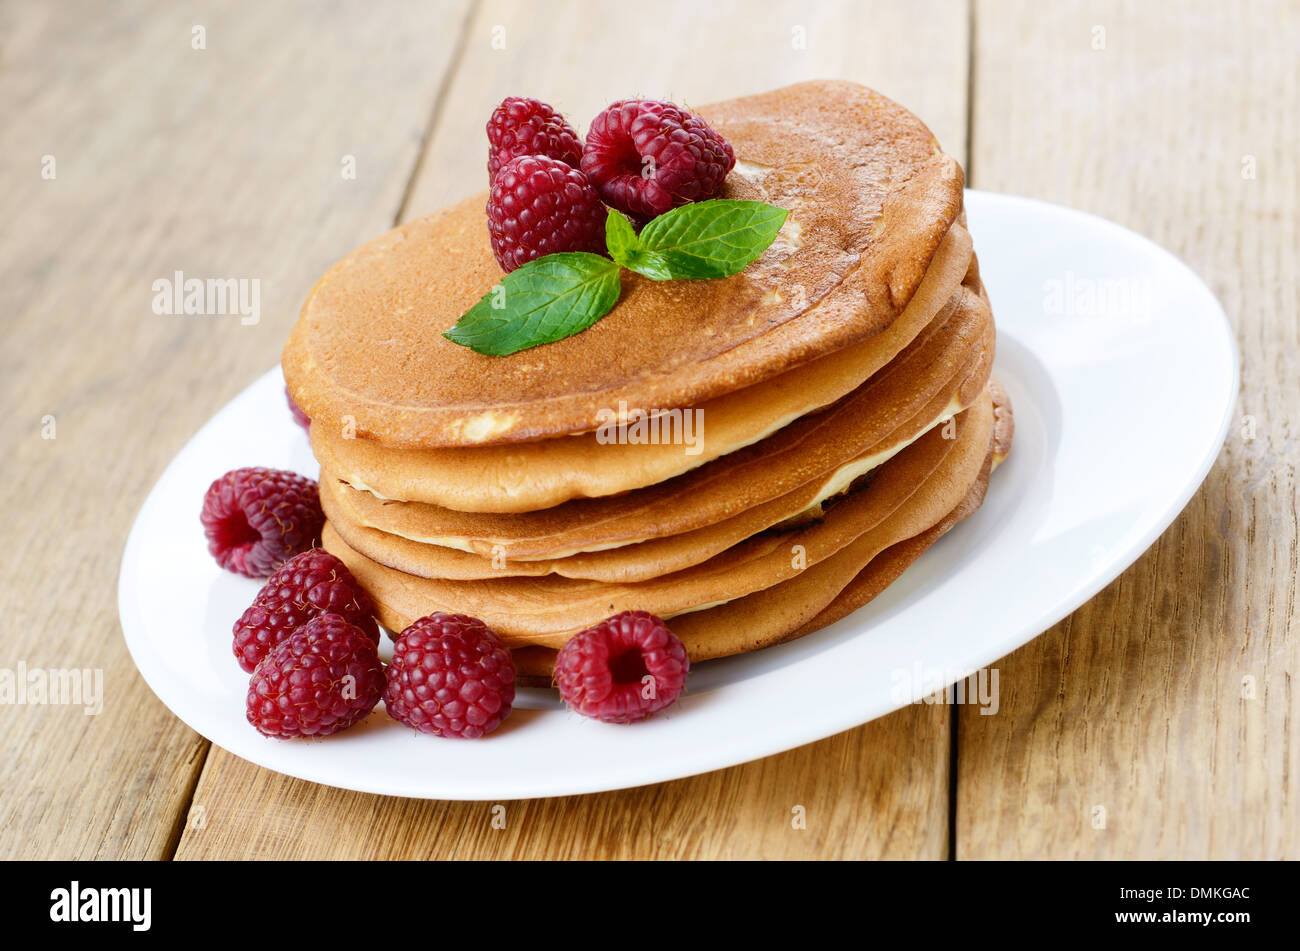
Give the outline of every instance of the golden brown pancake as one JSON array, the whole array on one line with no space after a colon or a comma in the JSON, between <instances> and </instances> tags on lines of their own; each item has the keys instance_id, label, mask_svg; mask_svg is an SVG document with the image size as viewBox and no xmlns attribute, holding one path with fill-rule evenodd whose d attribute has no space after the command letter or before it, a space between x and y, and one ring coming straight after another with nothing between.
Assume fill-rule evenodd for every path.
<instances>
[{"instance_id":1,"label":"golden brown pancake","mask_svg":"<svg viewBox=\"0 0 1300 951\"><path fill-rule=\"evenodd\" d=\"M994 379L989 386L994 402L994 430L988 457L977 480L958 504L934 526L881 550L837 589L838 580L847 577L853 563L847 549L792 580L708 610L680 615L669 624L683 641L693 662L754 650L802 637L828 626L869 602L891 584L944 533L978 509L984 498L990 474L1009 451L1014 431L1012 408L1004 390ZM548 684L554 665L555 650L534 645L512 651L521 683ZM823 599L833 593L828 603Z\"/></svg>"},{"instance_id":2,"label":"golden brown pancake","mask_svg":"<svg viewBox=\"0 0 1300 951\"><path fill-rule=\"evenodd\" d=\"M923 532L890 546L882 551L857 572L827 605L802 624L787 633L778 633L773 625L765 625L771 643L783 643L817 631L845 617L874 598L900 577L905 570L945 533L980 507L986 492L991 471L995 466L991 450L979 478L959 504L942 520ZM830 573L836 566L827 565L826 572Z\"/></svg>"},{"instance_id":3,"label":"golden brown pancake","mask_svg":"<svg viewBox=\"0 0 1300 951\"><path fill-rule=\"evenodd\" d=\"M965 408L958 398L972 387L968 381L956 377L931 403L874 445L853 447L860 455L844 461L836 451L834 464L791 491L737 512L741 489L726 486L726 470L715 474L713 492L699 492L699 480L683 478L675 498L665 499L662 491L624 494L619 500L627 517L639 511L645 516L635 530L625 517L624 531L635 531L631 542L581 545L577 540L594 515L576 504L559 513L534 513L532 517L551 515L551 527L541 529L555 545L560 537L581 550L545 558L517 557L504 543L481 555L465 539L433 534L434 542L424 540L432 522L446 511L411 503L384 502L344 484L326 470L321 477L321 501L334 527L351 548L384 565L421 577L460 580L553 574L612 582L635 582L676 571L703 561L747 537L775 525L790 526L820 515L820 501L835 495L921 435ZM861 425L867 415L859 403L832 407L818 430L819 438L851 439L873 434L873 429ZM672 533L657 511L666 505L679 512L694 509L696 528ZM979 359L972 379L977 386L987 377L987 359ZM783 471L779 467L756 464L758 480ZM488 516L518 529L525 516ZM754 491L757 482L752 470L735 481ZM648 505L632 509L641 495L652 495ZM462 520L473 517L451 513Z\"/></svg>"},{"instance_id":4,"label":"golden brown pancake","mask_svg":"<svg viewBox=\"0 0 1300 951\"><path fill-rule=\"evenodd\" d=\"M849 462L791 492L717 522L684 533L650 538L639 542L547 559L507 560L503 548L490 557L412 539L362 524L349 502L361 494L325 473L320 482L321 502L329 522L350 547L382 565L420 577L465 580L550 574L610 582L636 582L678 571L701 562L747 538L774 526L795 527L822 516L823 503L849 489L922 435L956 415L957 408L949 406L919 432L899 432ZM396 503L384 507L388 512L404 504ZM646 525L646 533L657 531L659 526ZM683 505L692 504L689 496L681 500Z\"/></svg>"},{"instance_id":5,"label":"golden brown pancake","mask_svg":"<svg viewBox=\"0 0 1300 951\"><path fill-rule=\"evenodd\" d=\"M723 280L651 282L624 271L621 300L606 318L578 336L504 357L482 357L440 336L503 277L488 248L482 194L395 229L340 260L313 287L284 350L283 366L291 395L310 416L327 520L323 545L344 560L377 602L380 621L395 631L436 610L478 615L504 637L524 678L550 669L556 649L574 634L621 610L644 609L664 617L696 661L776 644L827 625L875 596L945 531L980 505L990 472L1009 450L1014 422L1004 391L990 378L996 332L961 207L962 173L914 115L871 91L849 83L816 81L699 110L734 145L739 160L722 196L768 201L791 211L774 244L742 273ZM650 414L652 425L703 413L696 439L609 444L598 431L611 412Z\"/></svg>"},{"instance_id":6,"label":"golden brown pancake","mask_svg":"<svg viewBox=\"0 0 1300 951\"><path fill-rule=\"evenodd\" d=\"M647 410L701 405L887 331L911 300L961 208L963 175L916 116L870 89L846 82L818 81L701 108L700 114L734 145L738 160L721 197L763 200L789 209L790 216L773 246L741 273L721 280L652 282L624 271L622 298L607 316L582 334L505 357L481 356L440 336L502 278L487 241L482 193L425 218L413 220L351 253L327 271L310 293L284 350L283 367L292 397L321 429L341 433L350 420L361 438L396 447L483 446L593 431L600 425L599 410L624 403Z\"/></svg>"},{"instance_id":7,"label":"golden brown pancake","mask_svg":"<svg viewBox=\"0 0 1300 951\"><path fill-rule=\"evenodd\" d=\"M664 481L766 437L792 421L838 400L888 364L933 323L939 325L963 300L959 285L970 264L970 240L960 223L954 225L912 300L886 332L751 387L715 399L697 407L678 408L676 420L661 415L657 425L671 424L666 430L682 436L688 423L690 439L659 443L611 443L600 431L528 443L470 448L399 450L316 423L311 430L313 449L325 468L382 499L426 502L464 511L513 513L550 507L573 498L613 495ZM608 407L616 415L621 407Z\"/></svg>"},{"instance_id":8,"label":"golden brown pancake","mask_svg":"<svg viewBox=\"0 0 1300 951\"><path fill-rule=\"evenodd\" d=\"M386 502L352 488L326 472L322 474L322 496L328 495L345 521L415 541L509 561L552 560L587 553L597 553L660 538L679 538L741 516L763 517L758 510L767 505L783 510L782 519L794 518L814 503L837 474L854 466L856 460L843 461L838 453L825 454L831 465L815 472L810 479L801 468L791 469L788 455L781 459L781 466L762 465L762 452L756 448L667 483L612 498L577 501L543 511L513 515L463 513L419 503ZM961 410L967 383L981 378L982 364L964 381L954 380L902 426L869 449L865 455L881 462L900 445L910 441L904 433L921 434ZM822 442L832 438L850 439L874 433L852 424L863 419L851 411L841 414L839 427L834 420L805 422L816 430L804 435L819 455Z\"/></svg>"},{"instance_id":9,"label":"golden brown pancake","mask_svg":"<svg viewBox=\"0 0 1300 951\"><path fill-rule=\"evenodd\" d=\"M990 377L988 385L994 406L995 420L993 455L993 467L996 468L1008 456L1014 437L1014 416L1010 398L1000 381L995 377Z\"/></svg>"},{"instance_id":10,"label":"golden brown pancake","mask_svg":"<svg viewBox=\"0 0 1300 951\"><path fill-rule=\"evenodd\" d=\"M994 408L994 424L989 456L980 478L958 505L941 521L924 532L891 546L863 567L836 596L833 601L802 625L783 636L781 640L792 640L830 625L866 604L892 583L935 542L959 522L973 514L982 505L991 474L1007 456L1014 437L1014 416L1009 398L999 381L993 377L989 386Z\"/></svg>"},{"instance_id":11,"label":"golden brown pancake","mask_svg":"<svg viewBox=\"0 0 1300 951\"><path fill-rule=\"evenodd\" d=\"M363 524L419 541L472 550L490 557L500 544L507 559L529 558L524 545L513 546L524 534L536 531L542 558L683 532L718 520L789 491L856 456L862 448L884 441L903 421L913 419L917 434L952 402L958 409L971 405L990 375L995 328L986 300L963 285L958 306L930 323L894 360L834 406L791 423L761 441L671 479L604 502L575 500L537 512L513 508L539 501L523 468L516 493L507 498L478 498L480 506L509 504L509 511L481 508L460 519L448 514L448 509L458 509L465 495L457 490L455 506L399 507L383 506L372 492L349 497ZM326 476L364 487L385 476L382 466L360 478L338 467L339 460L312 441ZM421 495L446 497L439 481L421 479ZM651 523L662 526L659 532L646 534L647 505L654 509ZM694 497L690 507L683 509L680 492L709 493ZM953 396L952 381L965 380ZM573 507L586 505L581 516Z\"/></svg>"},{"instance_id":12,"label":"golden brown pancake","mask_svg":"<svg viewBox=\"0 0 1300 951\"><path fill-rule=\"evenodd\" d=\"M460 579L552 573L603 580L638 580L701 561L745 536L801 515L820 500L836 493L933 426L965 409L973 390L986 380L988 357L983 352L961 356L961 347L986 346L986 339L970 323L990 319L980 299L966 292L961 299L976 310L948 316L937 330L928 327L910 349L917 352L931 339L930 363L924 364L925 352L910 354L923 364L913 380L882 373L894 382L824 411L810 437L790 443L791 432L756 445L743 454L724 458L699 473L610 500L585 501L542 512L508 516L458 513L418 503L385 502L345 484L326 467L321 474L321 493L326 512L349 544L380 563L425 577ZM911 405L892 398L902 390L930 391L921 374L944 375L959 363L963 368L919 410L882 436L883 420L872 418L871 397L894 412ZM802 445L805 455L830 460L823 470L805 473L789 466L790 445ZM519 564L543 559L527 549L531 536L545 539L547 567ZM494 528L512 534L515 542L481 536ZM767 450L786 450L775 458L780 465L764 464ZM610 540L609 527L616 520L623 537ZM626 545L639 545L638 553L616 552ZM804 475L804 482L789 489L794 475ZM658 561L676 567L653 570Z\"/></svg>"},{"instance_id":13,"label":"golden brown pancake","mask_svg":"<svg viewBox=\"0 0 1300 951\"><path fill-rule=\"evenodd\" d=\"M349 547L327 523L323 546L343 560L377 603L381 622L399 631L416 618L435 611L466 613L482 619L512 647L533 644L557 647L575 633L623 610L647 610L666 619L739 598L802 575L847 547L860 552L865 538L879 550L930 527L952 509L975 481L988 454L994 420L991 397L985 394L956 420L955 438L946 438L941 430L932 430L878 470L865 488L852 492L832 506L821 521L792 531L760 534L686 570L635 584L614 584L557 577L521 577L467 582L418 578L377 564Z\"/></svg>"}]
</instances>

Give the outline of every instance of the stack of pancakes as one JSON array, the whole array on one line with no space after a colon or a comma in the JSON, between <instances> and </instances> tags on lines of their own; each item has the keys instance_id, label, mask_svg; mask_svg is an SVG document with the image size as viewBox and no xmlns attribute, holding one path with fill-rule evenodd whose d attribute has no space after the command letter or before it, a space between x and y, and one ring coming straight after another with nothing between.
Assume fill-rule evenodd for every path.
<instances>
[{"instance_id":1,"label":"stack of pancakes","mask_svg":"<svg viewBox=\"0 0 1300 951\"><path fill-rule=\"evenodd\" d=\"M769 201L791 212L776 242L744 272L722 280L653 282L624 271L620 302L583 334L504 357L479 355L440 336L503 277L488 244L483 194L407 224L358 249L329 270L312 290L285 349L283 364L292 397L309 415L327 523L323 545L350 566L392 632L435 610L478 616L504 638L524 675L547 675L555 650L574 634L624 609L647 610L664 618L695 661L751 650L816 631L872 599L947 529L980 505L991 470L1009 450L1011 407L991 376L996 331L962 211L963 173L916 117L868 88L816 81L697 110L734 147L738 160L722 197Z\"/></svg>"}]
</instances>

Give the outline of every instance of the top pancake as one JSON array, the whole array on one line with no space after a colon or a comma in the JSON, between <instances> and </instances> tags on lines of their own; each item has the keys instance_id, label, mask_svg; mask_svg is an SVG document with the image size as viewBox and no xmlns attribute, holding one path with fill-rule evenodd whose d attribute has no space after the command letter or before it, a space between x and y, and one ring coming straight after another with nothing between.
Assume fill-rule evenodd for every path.
<instances>
[{"instance_id":1,"label":"top pancake","mask_svg":"<svg viewBox=\"0 0 1300 951\"><path fill-rule=\"evenodd\" d=\"M767 438L795 421L846 396L931 334L934 327L952 325L957 311L969 319L977 299L960 283L973 264L969 235L961 225L954 223L912 299L889 328L876 336L807 363L760 383L680 411L669 421L658 440L612 441L601 432L570 435L532 442L473 447L397 449L337 431L319 422L309 427L313 451L323 468L382 499L425 502L472 513L527 513L575 499L609 496L658 484ZM920 393L925 379L895 381L895 387ZM905 376L923 375L915 365Z\"/></svg>"},{"instance_id":2,"label":"top pancake","mask_svg":"<svg viewBox=\"0 0 1300 951\"><path fill-rule=\"evenodd\" d=\"M580 335L504 357L481 356L440 336L503 277L489 250L482 193L426 218L416 219L361 247L328 270L310 293L284 351L283 366L292 397L316 423L395 447L485 446L591 431L601 423L600 410L626 405L647 410L684 407L727 394L880 333L904 310L961 207L963 179L959 166L941 151L928 129L913 114L869 89L845 82L811 82L698 110L733 145L739 159L721 197L764 200L791 210L776 242L742 273L722 280L653 282L624 271L622 298L608 316Z\"/></svg>"}]
</instances>

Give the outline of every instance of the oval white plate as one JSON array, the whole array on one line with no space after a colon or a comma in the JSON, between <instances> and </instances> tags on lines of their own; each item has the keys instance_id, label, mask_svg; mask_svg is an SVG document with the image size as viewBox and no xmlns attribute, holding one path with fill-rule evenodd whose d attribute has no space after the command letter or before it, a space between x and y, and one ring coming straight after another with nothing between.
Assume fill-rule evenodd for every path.
<instances>
[{"instance_id":1,"label":"oval white plate","mask_svg":"<svg viewBox=\"0 0 1300 951\"><path fill-rule=\"evenodd\" d=\"M1064 208L1007 196L970 191L967 214L1000 331L996 371L1013 398L1017 429L1013 452L994 477L984 507L942 539L874 602L832 626L796 642L696 667L687 693L666 713L634 726L604 725L565 711L551 691L524 690L510 719L482 742L445 740L417 734L389 719L381 708L347 733L317 741L278 741L259 736L243 717L248 679L231 656L231 625L257 592L260 583L222 572L208 555L198 518L203 493L213 479L236 466L261 465L318 473L304 435L289 418L278 368L263 376L207 423L169 466L145 502L127 541L120 578L119 605L126 641L139 670L163 702L192 728L227 750L264 767L323 784L395 796L497 800L585 793L664 781L764 757L859 725L996 661L1070 613L1130 565L1172 521L1207 474L1225 438L1237 392L1237 358L1228 322L1213 295L1189 269L1155 244L1112 223Z\"/></svg>"}]
</instances>

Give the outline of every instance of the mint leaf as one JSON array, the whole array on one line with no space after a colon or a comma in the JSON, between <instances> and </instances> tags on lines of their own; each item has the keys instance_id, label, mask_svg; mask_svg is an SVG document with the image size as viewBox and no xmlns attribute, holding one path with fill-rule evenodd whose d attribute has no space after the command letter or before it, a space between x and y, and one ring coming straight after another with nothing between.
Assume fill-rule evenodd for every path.
<instances>
[{"instance_id":1,"label":"mint leaf","mask_svg":"<svg viewBox=\"0 0 1300 951\"><path fill-rule=\"evenodd\" d=\"M739 272L770 246L789 214L785 209L755 201L713 200L684 205L654 219L637 235L629 219L611 208L606 219L606 245L613 260L586 252L563 252L535 259L507 275L442 336L484 355L502 356L569 337L585 330L610 311L620 298L620 265L654 280L719 278Z\"/></svg>"},{"instance_id":2,"label":"mint leaf","mask_svg":"<svg viewBox=\"0 0 1300 951\"><path fill-rule=\"evenodd\" d=\"M674 209L653 219L641 230L637 252L623 265L653 280L720 278L739 272L770 246L786 219L788 210L761 202L718 199L692 203Z\"/></svg>"},{"instance_id":3,"label":"mint leaf","mask_svg":"<svg viewBox=\"0 0 1300 951\"><path fill-rule=\"evenodd\" d=\"M443 337L485 355L502 356L574 335L589 327L611 310L620 295L619 265L606 257L584 252L563 252L544 256L529 262L506 275L497 287L487 293Z\"/></svg>"},{"instance_id":4,"label":"mint leaf","mask_svg":"<svg viewBox=\"0 0 1300 951\"><path fill-rule=\"evenodd\" d=\"M606 220L606 243L608 252L615 262L625 267L631 268L638 255L639 249L639 240L633 227L626 217L615 209L610 209Z\"/></svg>"}]
</instances>

